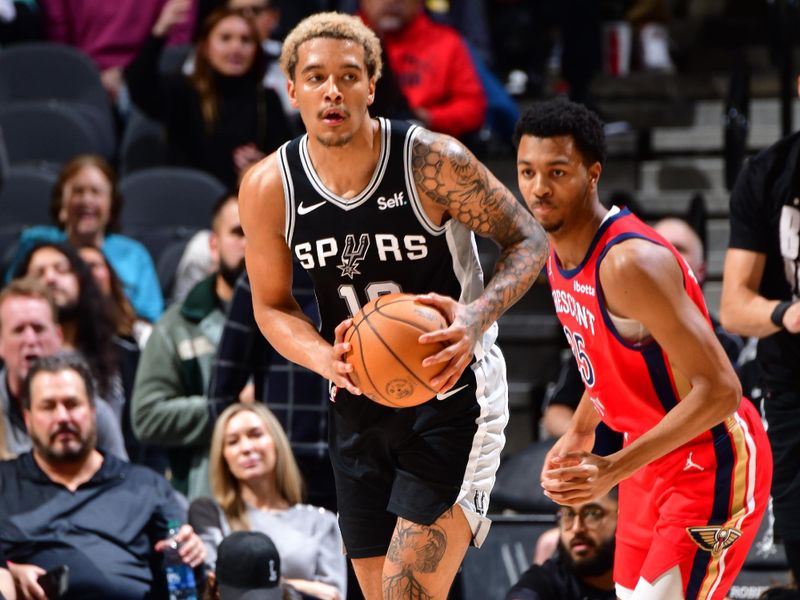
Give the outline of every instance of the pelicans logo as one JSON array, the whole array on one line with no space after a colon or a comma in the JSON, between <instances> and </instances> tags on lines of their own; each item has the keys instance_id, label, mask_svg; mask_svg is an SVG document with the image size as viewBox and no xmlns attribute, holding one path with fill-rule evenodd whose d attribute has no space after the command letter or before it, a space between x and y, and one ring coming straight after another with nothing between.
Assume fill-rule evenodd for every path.
<instances>
[{"instance_id":1,"label":"pelicans logo","mask_svg":"<svg viewBox=\"0 0 800 600\"><path fill-rule=\"evenodd\" d=\"M693 541L702 549L710 553L714 556L718 556L721 552L729 547L742 535L741 531L735 528L715 526L705 526L701 527L687 527L687 532Z\"/></svg>"}]
</instances>

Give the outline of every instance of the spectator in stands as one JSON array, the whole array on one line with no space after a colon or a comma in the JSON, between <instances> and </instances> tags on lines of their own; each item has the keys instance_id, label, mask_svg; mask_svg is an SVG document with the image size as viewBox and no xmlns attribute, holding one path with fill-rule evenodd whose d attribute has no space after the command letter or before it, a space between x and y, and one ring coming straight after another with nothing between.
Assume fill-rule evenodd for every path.
<instances>
[{"instance_id":1,"label":"spectator in stands","mask_svg":"<svg viewBox=\"0 0 800 600\"><path fill-rule=\"evenodd\" d=\"M466 44L456 31L435 23L423 12L421 0L360 0L361 17L380 36L391 69L415 117L427 128L461 138L480 129L486 116L487 101L478 75Z\"/></svg>"},{"instance_id":2,"label":"spectator in stands","mask_svg":"<svg viewBox=\"0 0 800 600\"><path fill-rule=\"evenodd\" d=\"M23 416L23 401L22 394L24 380L34 360L55 354L62 349L62 333L56 322L56 306L47 287L32 279L14 280L0 292L0 357L5 362L0 372L0 405L5 433L6 451L14 456L27 451L31 448L31 440ZM100 448L119 457L127 458L117 419L107 402L96 398L98 444Z\"/></svg>"},{"instance_id":3,"label":"spectator in stands","mask_svg":"<svg viewBox=\"0 0 800 600\"><path fill-rule=\"evenodd\" d=\"M613 572L618 503L616 486L606 495L595 501L570 507L562 506L559 512L559 538L557 554L540 565L532 565L506 595L506 600L615 600L616 596Z\"/></svg>"},{"instance_id":4,"label":"spectator in stands","mask_svg":"<svg viewBox=\"0 0 800 600\"><path fill-rule=\"evenodd\" d=\"M272 37L280 21L280 9L277 4L278 0L227 0L227 7L253 19L256 25L264 55L267 61L263 80L265 87L274 91L281 100L284 111L287 116L297 115L298 111L292 106L288 96L286 78L279 66L279 60L282 44Z\"/></svg>"},{"instance_id":5,"label":"spectator in stands","mask_svg":"<svg viewBox=\"0 0 800 600\"><path fill-rule=\"evenodd\" d=\"M184 303L171 306L156 324L141 356L135 382L131 414L135 433L141 441L168 447L173 486L191 499L209 494L208 471L208 449L213 425L206 396L212 360L224 325L226 305L230 302L235 281L244 268L245 239L239 220L237 197L230 195L222 198L215 207L212 218L211 252L218 257L218 271L192 288Z\"/></svg>"},{"instance_id":6,"label":"spectator in stands","mask_svg":"<svg viewBox=\"0 0 800 600\"><path fill-rule=\"evenodd\" d=\"M0 465L0 487L4 496L0 508L0 546L11 563L11 572L24 598L44 598L36 577L59 565L69 566L69 590L63 599L112 598L119 600L165 597L166 586L159 553L172 542L166 538L169 520L185 521L185 515L168 483L150 469L124 462L95 448L95 418L93 378L85 362L77 354L62 354L39 360L32 365L24 384L25 419L34 442L32 451ZM205 558L205 546L189 525L183 525L177 536L179 554L186 564L197 567Z\"/></svg>"},{"instance_id":7,"label":"spectator in stands","mask_svg":"<svg viewBox=\"0 0 800 600\"><path fill-rule=\"evenodd\" d=\"M94 60L101 72L101 81L112 99L116 100L123 86L122 70L134 57L145 42L149 32L168 0L116 0L112 3L105 0L39 0L44 10L46 34L50 40L77 47ZM194 24L195 0L182 0L175 16L175 27L170 31L169 42L176 44L186 44L190 42Z\"/></svg>"},{"instance_id":8,"label":"spectator in stands","mask_svg":"<svg viewBox=\"0 0 800 600\"><path fill-rule=\"evenodd\" d=\"M208 172L233 189L245 169L274 150L291 136L290 130L277 95L262 85L265 61L255 23L240 12L227 8L219 9L207 17L201 29L196 48L194 69L190 77L180 73L165 75L159 72L159 59L168 33L176 23L175 4L185 0L168 0L145 45L126 71L126 79L134 103L150 116L164 123L168 133L167 159L170 164L191 166Z\"/></svg>"},{"instance_id":9,"label":"spectator in stands","mask_svg":"<svg viewBox=\"0 0 800 600\"><path fill-rule=\"evenodd\" d=\"M108 259L99 248L93 245L84 245L78 248L79 255L89 269L97 287L105 299L110 310L117 337L136 343L138 347L143 347L152 329L152 324L138 317L124 292L123 285Z\"/></svg>"},{"instance_id":10,"label":"spectator in stands","mask_svg":"<svg viewBox=\"0 0 800 600\"><path fill-rule=\"evenodd\" d=\"M42 243L34 247L25 259L17 267L16 278L29 277L39 280L48 287L57 306L57 316L65 348L80 351L89 363L95 378L95 386L100 396L109 403L119 420L127 403L120 372L122 355L115 343L114 323L109 304L99 291L88 267L81 259L76 249L67 244Z\"/></svg>"},{"instance_id":11,"label":"spectator in stands","mask_svg":"<svg viewBox=\"0 0 800 600\"><path fill-rule=\"evenodd\" d=\"M217 546L233 531L261 531L274 540L281 557L282 577L287 584L305 596L337 600L343 597L346 589L346 564L342 549L342 541L335 515L321 508L302 503L302 480L285 434L275 416L264 405L257 404L233 404L221 414L214 427L210 455L210 469L213 498L195 499L190 508L190 522L207 545L207 565L213 569L217 558Z\"/></svg>"},{"instance_id":12,"label":"spectator in stands","mask_svg":"<svg viewBox=\"0 0 800 600\"><path fill-rule=\"evenodd\" d=\"M285 359L273 349L260 332L254 317L252 295L246 271L240 277L236 284L214 361L208 393L210 407L214 415L220 414L225 408L252 393L255 399L267 405L280 422L289 439L293 453L305 482L308 502L336 512L336 497L334 479L328 452L327 408L330 396L327 382L317 374ZM312 285L304 269L296 264L293 273L293 294L307 316L315 322L319 321Z\"/></svg>"},{"instance_id":13,"label":"spectator in stands","mask_svg":"<svg viewBox=\"0 0 800 600\"><path fill-rule=\"evenodd\" d=\"M154 322L160 315L163 309L163 300L153 260L144 246L137 241L117 233L122 202L114 172L105 160L96 155L81 155L68 162L62 169L54 189L50 208L51 216L57 226L38 226L29 228L22 233L17 251L9 270L9 275L14 273L17 264L30 250L33 245L39 242L59 242L66 241L77 247L88 244L101 248L124 285L125 292L137 314L147 321Z\"/></svg>"},{"instance_id":14,"label":"spectator in stands","mask_svg":"<svg viewBox=\"0 0 800 600\"><path fill-rule=\"evenodd\" d=\"M291 595L283 593L280 582L282 573L280 556L274 542L263 533L239 531L228 535L219 546L216 571L207 572L207 584L204 600L278 600L284 599L291 600Z\"/></svg>"},{"instance_id":15,"label":"spectator in stands","mask_svg":"<svg viewBox=\"0 0 800 600\"><path fill-rule=\"evenodd\" d=\"M144 346L152 330L152 324L137 318L122 289L122 285L105 256L95 246L82 246L78 251L81 258L87 265L112 317L115 328L113 343L119 358L119 369L125 398L128 402L121 413L121 426L128 455L132 462L149 466L159 473L165 473L168 465L165 451L160 447L142 444L134 435L130 416L129 401L133 394L133 386L141 350Z\"/></svg>"}]
</instances>

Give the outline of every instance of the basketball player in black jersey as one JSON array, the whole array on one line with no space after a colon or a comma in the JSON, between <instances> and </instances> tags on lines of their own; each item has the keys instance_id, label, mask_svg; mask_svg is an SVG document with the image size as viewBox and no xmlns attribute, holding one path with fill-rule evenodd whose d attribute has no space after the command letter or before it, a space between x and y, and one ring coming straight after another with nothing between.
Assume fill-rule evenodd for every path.
<instances>
[{"instance_id":1,"label":"basketball player in black jersey","mask_svg":"<svg viewBox=\"0 0 800 600\"><path fill-rule=\"evenodd\" d=\"M504 360L495 344L497 318L527 290L545 262L548 246L544 232L508 190L456 140L404 123L372 118L368 115L381 69L379 40L356 17L324 12L303 20L285 40L280 62L289 79L289 96L299 109L308 134L286 144L250 170L240 186L240 215L248 241L247 266L251 280L256 320L271 344L286 357L331 380L330 441L342 534L365 598L445 598L469 543L481 544L490 526L486 513L508 418ZM449 327L420 336L420 343L445 341L445 349L425 359L428 364L441 364L444 370L430 381L438 396L416 408L392 409L369 401L350 380L343 335L361 306L379 294L398 291L419 294L448 317ZM313 280L322 322L321 332L303 314L291 294L292 259L303 265ZM484 290L473 232L493 238L502 248L495 272Z\"/></svg>"}]
</instances>

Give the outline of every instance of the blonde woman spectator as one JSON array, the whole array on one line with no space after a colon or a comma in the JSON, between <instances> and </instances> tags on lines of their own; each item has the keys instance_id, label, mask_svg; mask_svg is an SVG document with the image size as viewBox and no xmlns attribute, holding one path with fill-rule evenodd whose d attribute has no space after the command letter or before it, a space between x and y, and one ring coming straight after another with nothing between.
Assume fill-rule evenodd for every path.
<instances>
[{"instance_id":1,"label":"blonde woman spectator","mask_svg":"<svg viewBox=\"0 0 800 600\"><path fill-rule=\"evenodd\" d=\"M280 554L282 577L287 585L307 596L332 600L344 598L346 586L346 567L342 549L342 542L335 516L324 509L301 503L303 483L286 435L274 415L262 404L233 404L220 414L213 431L210 454L210 476L214 499L202 498L192 502L189 521L207 545L207 565L214 570L219 543L232 531L260 531L274 540Z\"/></svg>"}]
</instances>

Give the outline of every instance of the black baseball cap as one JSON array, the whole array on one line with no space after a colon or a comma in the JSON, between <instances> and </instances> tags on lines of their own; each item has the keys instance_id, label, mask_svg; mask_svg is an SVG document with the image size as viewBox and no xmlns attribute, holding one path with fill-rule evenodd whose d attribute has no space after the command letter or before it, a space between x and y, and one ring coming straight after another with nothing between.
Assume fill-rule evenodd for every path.
<instances>
[{"instance_id":1,"label":"black baseball cap","mask_svg":"<svg viewBox=\"0 0 800 600\"><path fill-rule=\"evenodd\" d=\"M276 546L268 536L259 532L238 531L230 534L219 545L216 566L216 576L221 600L282 600L280 558Z\"/></svg>"}]
</instances>

